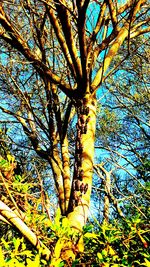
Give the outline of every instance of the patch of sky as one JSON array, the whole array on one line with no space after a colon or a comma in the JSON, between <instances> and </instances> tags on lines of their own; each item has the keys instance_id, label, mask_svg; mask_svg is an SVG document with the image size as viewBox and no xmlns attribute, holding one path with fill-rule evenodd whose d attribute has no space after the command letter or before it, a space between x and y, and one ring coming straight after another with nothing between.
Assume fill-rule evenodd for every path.
<instances>
[{"instance_id":1,"label":"patch of sky","mask_svg":"<svg viewBox=\"0 0 150 267\"><path fill-rule=\"evenodd\" d=\"M8 56L5 50L0 50L0 62L2 63L3 61L3 65L6 66L8 61L9 55Z\"/></svg>"},{"instance_id":2,"label":"patch of sky","mask_svg":"<svg viewBox=\"0 0 150 267\"><path fill-rule=\"evenodd\" d=\"M92 32L96 25L97 20L99 15L100 9L100 5L98 5L94 2L93 2L89 4L89 7L88 7L86 16L87 18L86 22L87 34L89 33L90 34Z\"/></svg>"}]
</instances>

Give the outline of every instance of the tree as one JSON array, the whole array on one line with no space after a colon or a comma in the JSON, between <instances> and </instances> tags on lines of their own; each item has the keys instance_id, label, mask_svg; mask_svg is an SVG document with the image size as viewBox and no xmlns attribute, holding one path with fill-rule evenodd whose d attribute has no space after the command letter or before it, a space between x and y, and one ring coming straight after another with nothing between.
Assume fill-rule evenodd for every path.
<instances>
[{"instance_id":1,"label":"tree","mask_svg":"<svg viewBox=\"0 0 150 267\"><path fill-rule=\"evenodd\" d=\"M129 54L132 41L138 36L149 32L148 4L146 0L121 2L105 1L42 1L17 1L13 2L3 1L0 5L0 16L1 72L0 80L1 88L1 111L9 115L10 121L13 117L22 126L22 130L30 142L37 155L49 163L55 184L61 214L69 219L71 226L80 232L87 221L92 186L94 151L94 146L96 123L97 97L102 93L103 82L116 70ZM121 46L127 55L118 61Z\"/></svg>"},{"instance_id":2,"label":"tree","mask_svg":"<svg viewBox=\"0 0 150 267\"><path fill-rule=\"evenodd\" d=\"M120 65L103 85L104 91L105 92L102 103L100 107L101 112L98 114L97 127L98 125L97 133L96 148L101 158L101 164L96 167L96 171L101 178L97 179L99 186L103 190L101 195L99 189L101 212L102 215L103 199L104 190L106 195L105 197L109 203L109 207L110 209L114 208L118 210L120 204L125 216L127 215L131 216L130 210L135 212L136 208L145 218L147 217L144 206L139 204L139 199L146 204L146 200L149 194L147 190L146 182L148 181L149 157L148 153L149 149L149 89L148 91L149 84L147 75L149 67L149 54L147 50L148 46L146 39L139 37L130 46L130 57ZM109 182L109 186L111 189L111 193L104 189L100 183L105 184L107 179L106 178L110 176L111 184ZM139 195L139 187L143 191L143 195ZM123 51L120 51L119 58L123 57ZM123 215L121 211L120 213L121 217ZM117 215L114 211L114 215L117 216Z\"/></svg>"}]
</instances>

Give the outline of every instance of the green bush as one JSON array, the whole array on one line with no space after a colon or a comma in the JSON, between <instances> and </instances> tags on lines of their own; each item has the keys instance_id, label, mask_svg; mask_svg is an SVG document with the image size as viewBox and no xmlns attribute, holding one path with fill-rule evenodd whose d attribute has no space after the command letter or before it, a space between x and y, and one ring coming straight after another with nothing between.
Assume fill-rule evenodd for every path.
<instances>
[{"instance_id":1,"label":"green bush","mask_svg":"<svg viewBox=\"0 0 150 267\"><path fill-rule=\"evenodd\" d=\"M86 262L90 262L92 264L89 266L101 266L122 267L129 266L127 267L145 266L150 267L150 255L148 246L149 236L150 230L148 225L142 220L138 216L129 220L123 221L122 223L118 223L118 221L115 221L111 224L105 223L105 222L101 225L99 225L99 229L96 231L92 231L93 225L89 228L85 228L84 238L85 248L84 254L82 256L82 261Z\"/></svg>"}]
</instances>

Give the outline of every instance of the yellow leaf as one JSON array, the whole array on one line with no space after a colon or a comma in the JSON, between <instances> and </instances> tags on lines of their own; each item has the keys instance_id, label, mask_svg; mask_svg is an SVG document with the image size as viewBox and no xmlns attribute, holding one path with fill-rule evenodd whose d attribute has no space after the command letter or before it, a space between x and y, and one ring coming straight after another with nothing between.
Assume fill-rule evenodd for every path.
<instances>
[{"instance_id":1,"label":"yellow leaf","mask_svg":"<svg viewBox=\"0 0 150 267\"><path fill-rule=\"evenodd\" d=\"M52 221L49 219L45 219L44 222L45 226L48 227L52 227Z\"/></svg>"},{"instance_id":2,"label":"yellow leaf","mask_svg":"<svg viewBox=\"0 0 150 267\"><path fill-rule=\"evenodd\" d=\"M5 240L2 236L1 241L3 245L4 245L5 249L9 250L10 246L9 248L9 243L5 241Z\"/></svg>"},{"instance_id":3,"label":"yellow leaf","mask_svg":"<svg viewBox=\"0 0 150 267\"><path fill-rule=\"evenodd\" d=\"M56 226L59 227L60 227L60 224L61 212L59 207L56 212L56 216L54 221Z\"/></svg>"},{"instance_id":4,"label":"yellow leaf","mask_svg":"<svg viewBox=\"0 0 150 267\"><path fill-rule=\"evenodd\" d=\"M73 260L74 262L75 258L75 255L71 248L69 250L69 248L65 250L64 250L61 255L61 257L62 259L67 261L69 258Z\"/></svg>"},{"instance_id":5,"label":"yellow leaf","mask_svg":"<svg viewBox=\"0 0 150 267\"><path fill-rule=\"evenodd\" d=\"M116 253L114 249L110 246L109 246L108 250L109 248L109 254L111 255L115 255Z\"/></svg>"},{"instance_id":6,"label":"yellow leaf","mask_svg":"<svg viewBox=\"0 0 150 267\"><path fill-rule=\"evenodd\" d=\"M64 245L64 242L63 241L59 239L56 244L54 251L55 258L58 259L60 256L61 251Z\"/></svg>"},{"instance_id":7,"label":"yellow leaf","mask_svg":"<svg viewBox=\"0 0 150 267\"><path fill-rule=\"evenodd\" d=\"M36 255L34 262L34 265L31 267L35 266L33 267L38 267L39 266L40 267L40 259L39 255Z\"/></svg>"},{"instance_id":8,"label":"yellow leaf","mask_svg":"<svg viewBox=\"0 0 150 267\"><path fill-rule=\"evenodd\" d=\"M84 236L84 237L89 238L95 238L95 239L99 236L94 233L86 233Z\"/></svg>"},{"instance_id":9,"label":"yellow leaf","mask_svg":"<svg viewBox=\"0 0 150 267\"><path fill-rule=\"evenodd\" d=\"M62 225L63 227L67 227L71 225L70 224L69 219L65 217L65 218L62 219Z\"/></svg>"},{"instance_id":10,"label":"yellow leaf","mask_svg":"<svg viewBox=\"0 0 150 267\"><path fill-rule=\"evenodd\" d=\"M113 261L115 261L120 257L118 255L113 255Z\"/></svg>"},{"instance_id":11,"label":"yellow leaf","mask_svg":"<svg viewBox=\"0 0 150 267\"><path fill-rule=\"evenodd\" d=\"M98 259L102 260L103 258L102 254L98 252L97 255Z\"/></svg>"},{"instance_id":12,"label":"yellow leaf","mask_svg":"<svg viewBox=\"0 0 150 267\"><path fill-rule=\"evenodd\" d=\"M2 250L2 247L0 245L0 261L1 267L5 266L5 262Z\"/></svg>"},{"instance_id":13,"label":"yellow leaf","mask_svg":"<svg viewBox=\"0 0 150 267\"><path fill-rule=\"evenodd\" d=\"M146 267L150 267L150 261L146 259L145 260L145 265Z\"/></svg>"},{"instance_id":14,"label":"yellow leaf","mask_svg":"<svg viewBox=\"0 0 150 267\"><path fill-rule=\"evenodd\" d=\"M62 261L60 258L56 260L55 258L53 259L52 260L50 266L51 267L58 267L59 265Z\"/></svg>"},{"instance_id":15,"label":"yellow leaf","mask_svg":"<svg viewBox=\"0 0 150 267\"><path fill-rule=\"evenodd\" d=\"M141 241L143 244L146 249L148 247L148 243L147 242L140 233L141 232L137 231L138 236L140 237Z\"/></svg>"},{"instance_id":16,"label":"yellow leaf","mask_svg":"<svg viewBox=\"0 0 150 267\"><path fill-rule=\"evenodd\" d=\"M109 267L110 266L109 263L103 263L103 266L105 267Z\"/></svg>"},{"instance_id":17,"label":"yellow leaf","mask_svg":"<svg viewBox=\"0 0 150 267\"><path fill-rule=\"evenodd\" d=\"M34 260L32 262L32 260L28 258L26 259L27 263L27 267L40 267L40 259L39 255L36 255Z\"/></svg>"},{"instance_id":18,"label":"yellow leaf","mask_svg":"<svg viewBox=\"0 0 150 267\"><path fill-rule=\"evenodd\" d=\"M26 260L27 264L27 267L33 267L33 261L31 259L27 258Z\"/></svg>"},{"instance_id":19,"label":"yellow leaf","mask_svg":"<svg viewBox=\"0 0 150 267\"><path fill-rule=\"evenodd\" d=\"M81 236L78 242L77 247L77 248L79 252L83 252L84 251L84 247L83 236Z\"/></svg>"},{"instance_id":20,"label":"yellow leaf","mask_svg":"<svg viewBox=\"0 0 150 267\"><path fill-rule=\"evenodd\" d=\"M7 158L9 163L13 163L15 159L14 156L13 156L9 154L8 153Z\"/></svg>"}]
</instances>

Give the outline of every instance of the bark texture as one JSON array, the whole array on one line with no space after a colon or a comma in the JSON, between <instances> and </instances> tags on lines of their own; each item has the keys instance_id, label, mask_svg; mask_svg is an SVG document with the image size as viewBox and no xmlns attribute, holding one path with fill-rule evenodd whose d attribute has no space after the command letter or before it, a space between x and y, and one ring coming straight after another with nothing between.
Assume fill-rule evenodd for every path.
<instances>
[{"instance_id":1,"label":"bark texture","mask_svg":"<svg viewBox=\"0 0 150 267\"><path fill-rule=\"evenodd\" d=\"M93 165L94 157L94 144L95 140L96 118L96 100L95 96L88 95L80 101L80 105L77 108L77 112L78 116L77 121L77 126L76 149L76 156L75 160L74 173L72 185L72 189L70 198L69 209L68 217L70 221L72 226L80 230L85 224L87 220L90 201L90 198L92 186Z\"/></svg>"}]
</instances>

